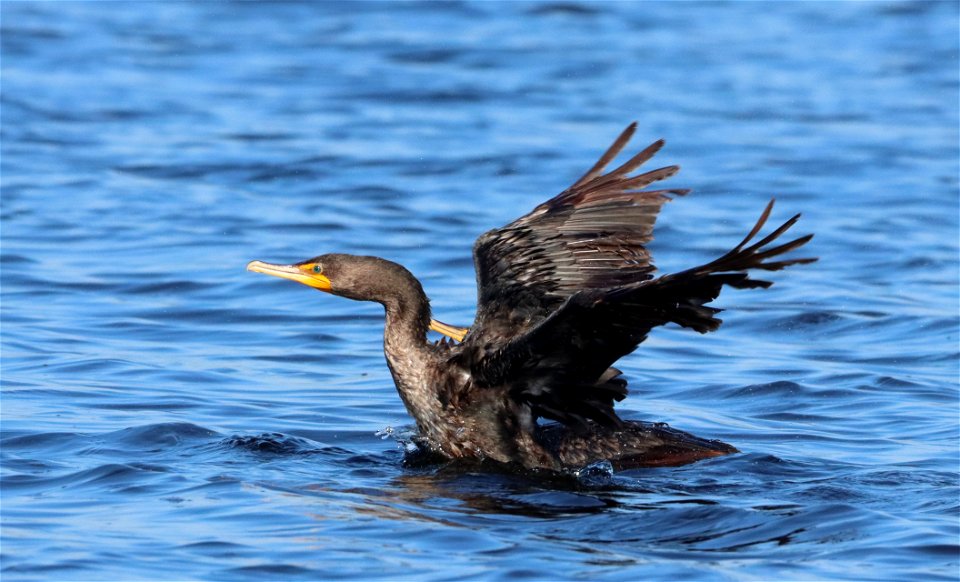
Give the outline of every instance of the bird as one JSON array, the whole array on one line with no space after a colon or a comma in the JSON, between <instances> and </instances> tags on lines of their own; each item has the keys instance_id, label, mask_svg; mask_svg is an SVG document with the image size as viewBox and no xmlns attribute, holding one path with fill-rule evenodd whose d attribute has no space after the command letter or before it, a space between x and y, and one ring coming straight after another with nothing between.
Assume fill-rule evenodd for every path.
<instances>
[{"instance_id":1,"label":"bird","mask_svg":"<svg viewBox=\"0 0 960 582\"><path fill-rule=\"evenodd\" d=\"M781 257L811 241L812 233L784 243L778 239L800 219L799 213L756 241L773 210L773 198L741 242L713 261L682 271L657 276L647 244L652 240L655 221L664 204L690 190L647 188L679 172L676 164L640 173L636 172L665 145L661 138L609 172L607 168L624 149L638 128L636 121L628 126L590 169L566 189L509 224L480 235L472 248L477 280L477 311L473 324L465 328L433 319L428 298L419 280L404 266L378 257L332 253L285 265L251 260L247 270L294 281L324 292L357 301L372 301L384 306L384 356L400 397L417 426L417 443L443 459L494 462L524 470L564 472L578 470L596 462L608 462L616 469L681 464L737 452L733 445L694 436L663 424L621 419L613 407L628 395L626 378L613 364L636 349L654 328L670 323L705 334L720 327L719 309L710 305L724 288L768 288L772 282L751 277L753 271L776 271L792 265L811 263L818 259ZM429 340L428 329L442 335L438 341Z\"/></svg>"}]
</instances>

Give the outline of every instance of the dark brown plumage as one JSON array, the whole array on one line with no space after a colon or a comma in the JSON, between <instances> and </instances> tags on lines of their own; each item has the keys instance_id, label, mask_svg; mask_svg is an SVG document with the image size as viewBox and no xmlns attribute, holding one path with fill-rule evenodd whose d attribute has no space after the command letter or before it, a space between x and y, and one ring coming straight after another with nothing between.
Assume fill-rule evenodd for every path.
<instances>
[{"instance_id":1,"label":"dark brown plumage","mask_svg":"<svg viewBox=\"0 0 960 582\"><path fill-rule=\"evenodd\" d=\"M613 405L627 395L626 382L612 364L635 349L655 326L672 323L704 333L719 327L718 309L708 306L725 285L737 288L769 287L771 282L750 278L749 270L778 270L790 265L813 262L812 258L772 260L809 242L812 234L781 244L772 244L798 220L799 214L755 243L773 208L772 200L744 240L725 255L702 266L655 278L651 257L644 245L651 240L654 223L663 203L688 190L642 190L676 173L679 167L671 166L631 176L664 145L659 140L609 173L602 172L631 139L637 124L631 124L588 172L566 190L510 224L481 235L473 246L478 285L478 308L475 322L467 331L431 320L428 300L418 280L402 266L378 258L332 254L285 266L252 261L247 269L291 279L340 296L382 303L386 313L384 353L401 397L417 423L422 440L435 451L451 458L486 458L531 468L563 469L580 467L591 461L606 459L619 466L675 464L733 452L733 447L656 425L619 419ZM431 328L463 341L429 343L426 335ZM545 425L537 419L557 421Z\"/></svg>"}]
</instances>

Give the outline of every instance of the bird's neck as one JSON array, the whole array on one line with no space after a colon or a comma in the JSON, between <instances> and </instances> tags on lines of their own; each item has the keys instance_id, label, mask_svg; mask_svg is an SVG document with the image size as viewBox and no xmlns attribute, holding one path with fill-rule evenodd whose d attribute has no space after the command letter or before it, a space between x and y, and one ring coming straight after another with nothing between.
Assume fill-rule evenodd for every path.
<instances>
[{"instance_id":1,"label":"bird's neck","mask_svg":"<svg viewBox=\"0 0 960 582\"><path fill-rule=\"evenodd\" d=\"M428 430L429 419L437 416L439 404L435 392L429 384L429 372L432 354L428 347L426 335L430 319L429 304L421 289L418 294L409 294L384 302L386 317L384 332L384 350L387 362L399 393L409 413L414 417L421 432Z\"/></svg>"},{"instance_id":2,"label":"bird's neck","mask_svg":"<svg viewBox=\"0 0 960 582\"><path fill-rule=\"evenodd\" d=\"M367 275L360 286L360 291L354 290L351 295L341 290L340 294L351 299L373 301L381 304L385 310L385 345L388 349L388 360L391 352L398 354L407 350L422 348L426 343L426 335L430 322L430 310L429 301L419 280L409 271L401 265L375 257L361 257L356 259L362 259Z\"/></svg>"},{"instance_id":3,"label":"bird's neck","mask_svg":"<svg viewBox=\"0 0 960 582\"><path fill-rule=\"evenodd\" d=\"M426 344L426 334L429 327L430 317L430 309L428 301L421 288L404 294L392 297L383 302L386 318L384 333L386 346L399 351L416 348L423 348Z\"/></svg>"}]
</instances>

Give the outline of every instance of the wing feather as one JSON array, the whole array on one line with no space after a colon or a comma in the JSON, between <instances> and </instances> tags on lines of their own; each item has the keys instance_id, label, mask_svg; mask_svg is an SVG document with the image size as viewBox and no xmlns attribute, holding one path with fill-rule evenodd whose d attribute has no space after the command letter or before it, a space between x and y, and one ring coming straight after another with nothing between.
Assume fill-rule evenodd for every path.
<instances>
[{"instance_id":1,"label":"wing feather","mask_svg":"<svg viewBox=\"0 0 960 582\"><path fill-rule=\"evenodd\" d=\"M630 140L635 132L637 126L637 122L632 122L618 137L614 142L604 153L596 163L579 179L570 188L574 189L592 180L601 174L603 170L622 150Z\"/></svg>"},{"instance_id":2,"label":"wing feather","mask_svg":"<svg viewBox=\"0 0 960 582\"><path fill-rule=\"evenodd\" d=\"M523 331L543 320L568 298L579 291L632 284L650 279L656 269L645 246L651 239L656 218L663 204L675 196L687 194L685 189L641 190L649 185L670 177L680 169L676 166L664 167L635 176L631 174L661 149L664 140L658 140L610 172L604 173L605 168L620 154L637 129L635 122L627 127L591 168L570 187L524 216L501 228L487 232L478 239L473 249L478 283L478 318L465 341L485 344L496 343Z\"/></svg>"},{"instance_id":3,"label":"wing feather","mask_svg":"<svg viewBox=\"0 0 960 582\"><path fill-rule=\"evenodd\" d=\"M737 288L767 288L773 283L749 277L750 270L775 271L791 265L814 262L814 257L771 260L806 244L812 234L771 246L798 221L799 214L753 243L768 221L775 201L771 200L747 235L731 250L708 264L654 279L655 266L645 245L651 240L656 219L664 203L689 191L682 189L643 190L650 185L674 175L680 168L672 165L636 175L632 174L663 147L663 139L655 142L610 172L603 171L622 151L636 131L635 122L626 128L590 169L570 187L512 223L479 236L473 250L478 284L478 318L452 358L469 369L477 385L507 389L514 400L527 406L535 414L578 427L588 423L619 424L612 405L627 396L626 382L612 364L637 347L654 327L671 322L704 333L720 326L719 309L709 306L725 285Z\"/></svg>"},{"instance_id":4,"label":"wing feather","mask_svg":"<svg viewBox=\"0 0 960 582\"><path fill-rule=\"evenodd\" d=\"M526 333L514 338L474 366L475 377L482 383L498 386L509 378L513 398L530 406L534 414L576 426L589 420L607 424L619 422L613 409L614 403L625 396L625 383L617 390L604 390L611 365L635 349L653 328L670 322L704 333L717 329L722 322L715 316L721 311L706 304L716 299L724 286L739 288L769 287L772 282L750 278L750 270L778 270L791 265L815 262L815 257L767 261L805 245L813 236L807 235L783 244L769 246L796 223L797 217L792 218L753 245L744 247L762 228L770 214L772 203L742 243L715 261L684 271L631 285L610 289L581 291L568 298L557 310Z\"/></svg>"}]
</instances>

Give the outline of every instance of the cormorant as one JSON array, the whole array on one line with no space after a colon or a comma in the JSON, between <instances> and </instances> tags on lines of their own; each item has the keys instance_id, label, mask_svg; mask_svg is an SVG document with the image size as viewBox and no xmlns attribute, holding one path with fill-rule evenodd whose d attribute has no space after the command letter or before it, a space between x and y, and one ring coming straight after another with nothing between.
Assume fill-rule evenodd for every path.
<instances>
[{"instance_id":1,"label":"cormorant","mask_svg":"<svg viewBox=\"0 0 960 582\"><path fill-rule=\"evenodd\" d=\"M656 278L648 249L656 217L665 202L689 191L678 189L644 190L651 184L674 175L680 168L671 166L631 175L665 144L660 139L612 171L603 171L631 139L637 125L628 126L592 168L571 186L518 220L479 236L473 248L478 288L478 307L474 325L465 329L432 320L428 299L418 279L403 266L377 257L327 253L289 266L250 261L246 269L291 280L348 299L379 302L385 307L384 354L401 398L417 424L421 442L444 457L490 459L531 469L570 470L603 459L618 467L678 464L737 451L726 443L702 439L661 425L620 419L613 404L627 396L627 382L612 364L636 349L653 328L670 322L703 333L719 328L718 309L709 306L725 285L736 288L768 288L772 282L750 278L749 270L775 271L790 265L814 262L816 258L773 259L810 241L810 234L782 244L772 245L801 215L796 215L752 245L774 206L772 199L746 237L726 254L704 265ZM457 340L427 341L428 328Z\"/></svg>"}]
</instances>

